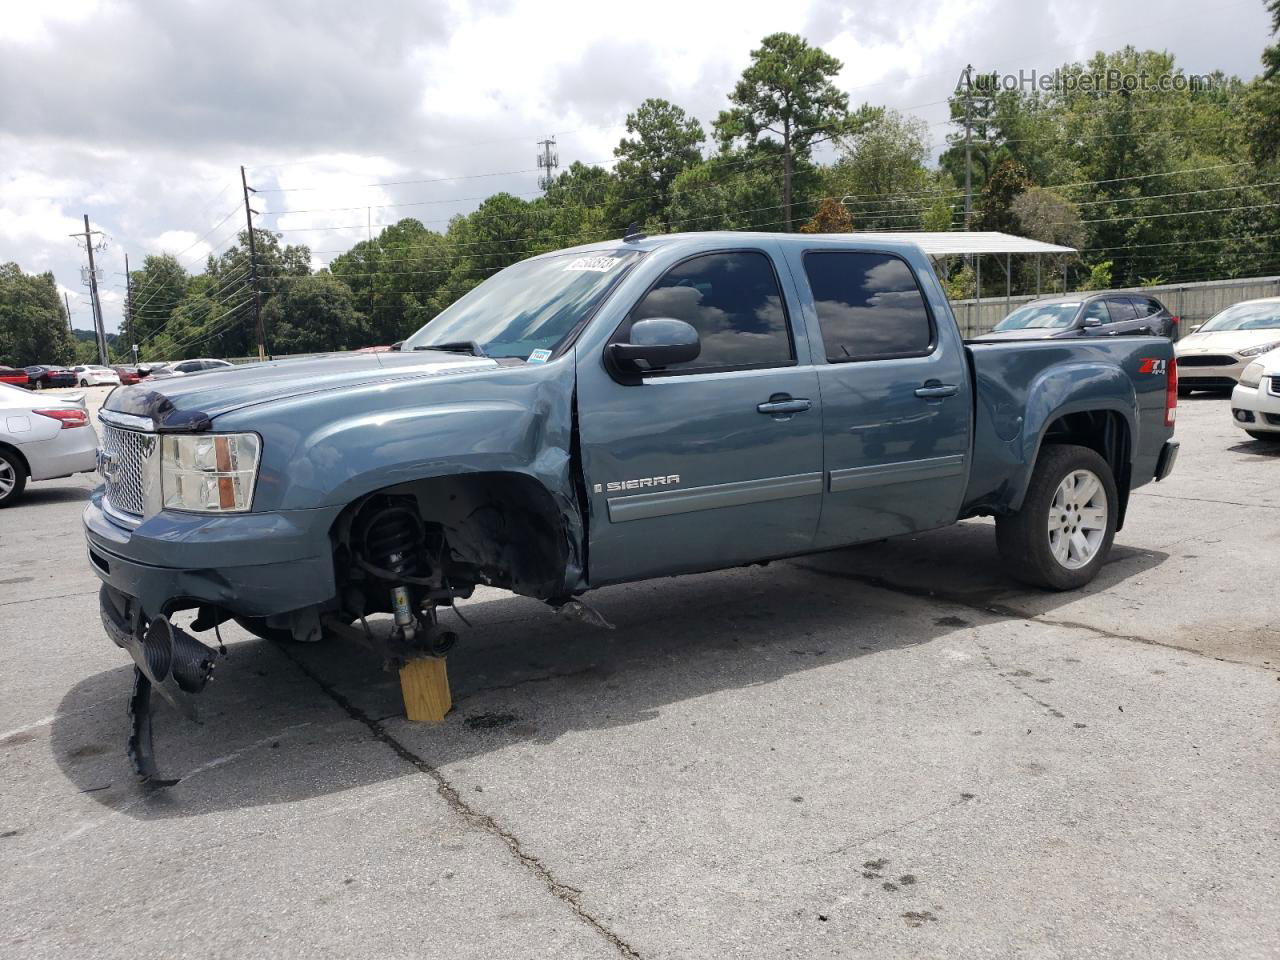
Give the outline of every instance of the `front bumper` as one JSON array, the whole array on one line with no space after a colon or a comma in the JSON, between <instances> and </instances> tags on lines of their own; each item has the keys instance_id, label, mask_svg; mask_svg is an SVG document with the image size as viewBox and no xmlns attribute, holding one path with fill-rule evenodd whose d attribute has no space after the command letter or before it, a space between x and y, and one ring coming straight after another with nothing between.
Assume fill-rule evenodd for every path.
<instances>
[{"instance_id":1,"label":"front bumper","mask_svg":"<svg viewBox=\"0 0 1280 960\"><path fill-rule=\"evenodd\" d=\"M1273 392L1274 378L1266 375L1257 387L1236 386L1231 396L1232 421L1239 428L1256 432L1280 432L1280 395Z\"/></svg>"},{"instance_id":2,"label":"front bumper","mask_svg":"<svg viewBox=\"0 0 1280 960\"><path fill-rule=\"evenodd\" d=\"M238 616L261 617L282 614L329 601L336 593L328 532L341 508L211 516L162 511L131 530L114 523L102 509L102 487L92 494L83 516L90 566L99 579L120 593L137 599L148 617L195 605L212 605Z\"/></svg>"},{"instance_id":3,"label":"front bumper","mask_svg":"<svg viewBox=\"0 0 1280 960\"><path fill-rule=\"evenodd\" d=\"M1237 357L1234 363L1228 365L1200 366L1182 363L1186 358L1179 357L1178 376L1179 386L1208 390L1226 390L1235 386L1249 359ZM1196 356L1192 354L1188 358Z\"/></svg>"}]
</instances>

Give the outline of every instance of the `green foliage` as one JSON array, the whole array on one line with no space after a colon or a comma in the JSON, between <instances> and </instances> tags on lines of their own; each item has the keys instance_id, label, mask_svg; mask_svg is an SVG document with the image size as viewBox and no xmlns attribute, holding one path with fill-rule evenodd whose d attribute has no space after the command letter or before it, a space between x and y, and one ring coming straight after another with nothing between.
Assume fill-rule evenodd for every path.
<instances>
[{"instance_id":1,"label":"green foliage","mask_svg":"<svg viewBox=\"0 0 1280 960\"><path fill-rule=\"evenodd\" d=\"M52 273L26 274L14 263L2 263L0 267L0 364L18 367L41 363L60 365L72 364L75 359L75 342L68 328L68 321Z\"/></svg>"},{"instance_id":2,"label":"green foliage","mask_svg":"<svg viewBox=\"0 0 1280 960\"><path fill-rule=\"evenodd\" d=\"M837 233L851 232L854 228L854 222L847 209L837 200L831 197L823 199L815 214L808 222L801 226L799 232L814 234Z\"/></svg>"},{"instance_id":3,"label":"green foliage","mask_svg":"<svg viewBox=\"0 0 1280 960\"><path fill-rule=\"evenodd\" d=\"M619 159L614 169L618 197L617 214L620 220L643 222L656 221L670 229L670 191L677 177L685 170L701 162L701 146L706 137L700 122L666 100L650 98L644 101L638 109L627 116L626 127L631 137L622 139L613 153Z\"/></svg>"},{"instance_id":4,"label":"green foliage","mask_svg":"<svg viewBox=\"0 0 1280 960\"><path fill-rule=\"evenodd\" d=\"M1112 278L1112 271L1113 263L1110 259L1091 265L1088 276L1076 288L1083 291L1111 289L1113 285Z\"/></svg>"},{"instance_id":5,"label":"green foliage","mask_svg":"<svg viewBox=\"0 0 1280 960\"><path fill-rule=\"evenodd\" d=\"M345 284L327 271L311 275L303 275L282 284L282 288L263 308L263 320L270 331L273 350L283 354L336 351L357 348L367 345L367 331L362 322L363 318L355 311L352 290Z\"/></svg>"}]
</instances>

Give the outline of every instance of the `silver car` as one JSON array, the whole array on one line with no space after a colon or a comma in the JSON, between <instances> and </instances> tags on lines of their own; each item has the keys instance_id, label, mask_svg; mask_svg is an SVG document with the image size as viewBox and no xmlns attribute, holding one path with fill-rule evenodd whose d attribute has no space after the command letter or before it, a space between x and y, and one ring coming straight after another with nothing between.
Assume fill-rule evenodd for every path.
<instances>
[{"instance_id":1,"label":"silver car","mask_svg":"<svg viewBox=\"0 0 1280 960\"><path fill-rule=\"evenodd\" d=\"M22 497L27 481L52 479L95 470L97 466L97 436L90 422L83 395L62 395L36 394L5 384L0 384L0 508L10 505Z\"/></svg>"},{"instance_id":2,"label":"silver car","mask_svg":"<svg viewBox=\"0 0 1280 960\"><path fill-rule=\"evenodd\" d=\"M1280 346L1280 297L1243 301L1221 311L1175 344L1178 369L1179 394L1188 395L1194 390L1231 390L1236 386L1245 367L1254 359Z\"/></svg>"}]
</instances>

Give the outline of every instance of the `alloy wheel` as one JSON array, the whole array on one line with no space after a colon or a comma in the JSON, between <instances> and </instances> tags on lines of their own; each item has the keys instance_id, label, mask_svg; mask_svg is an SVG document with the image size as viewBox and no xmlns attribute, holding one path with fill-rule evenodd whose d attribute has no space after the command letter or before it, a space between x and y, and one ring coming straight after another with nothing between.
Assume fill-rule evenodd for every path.
<instances>
[{"instance_id":1,"label":"alloy wheel","mask_svg":"<svg viewBox=\"0 0 1280 960\"><path fill-rule=\"evenodd\" d=\"M1095 558L1106 536L1108 513L1106 490L1097 475L1085 468L1069 472L1057 487L1050 508L1047 526L1050 549L1056 561L1065 568L1074 570L1085 566Z\"/></svg>"}]
</instances>

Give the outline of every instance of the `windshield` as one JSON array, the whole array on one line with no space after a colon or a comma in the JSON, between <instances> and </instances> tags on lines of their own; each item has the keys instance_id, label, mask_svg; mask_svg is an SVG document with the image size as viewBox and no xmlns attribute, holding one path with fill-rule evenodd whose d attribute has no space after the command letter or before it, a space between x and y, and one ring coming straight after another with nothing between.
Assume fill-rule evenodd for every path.
<instances>
[{"instance_id":1,"label":"windshield","mask_svg":"<svg viewBox=\"0 0 1280 960\"><path fill-rule=\"evenodd\" d=\"M1063 328L1070 326L1080 306L1079 302L1064 303L1030 304L1015 311L999 322L993 330L997 331L1028 329Z\"/></svg>"},{"instance_id":2,"label":"windshield","mask_svg":"<svg viewBox=\"0 0 1280 960\"><path fill-rule=\"evenodd\" d=\"M1198 332L1213 332L1280 328L1280 303L1241 303L1230 307L1217 314L1203 325Z\"/></svg>"},{"instance_id":3,"label":"windshield","mask_svg":"<svg viewBox=\"0 0 1280 960\"><path fill-rule=\"evenodd\" d=\"M523 261L504 269L452 304L409 338L400 349L407 351L439 345L475 344L486 356L527 358L536 350L554 351L577 326L591 314L639 254L632 249L585 256L574 253Z\"/></svg>"}]
</instances>

